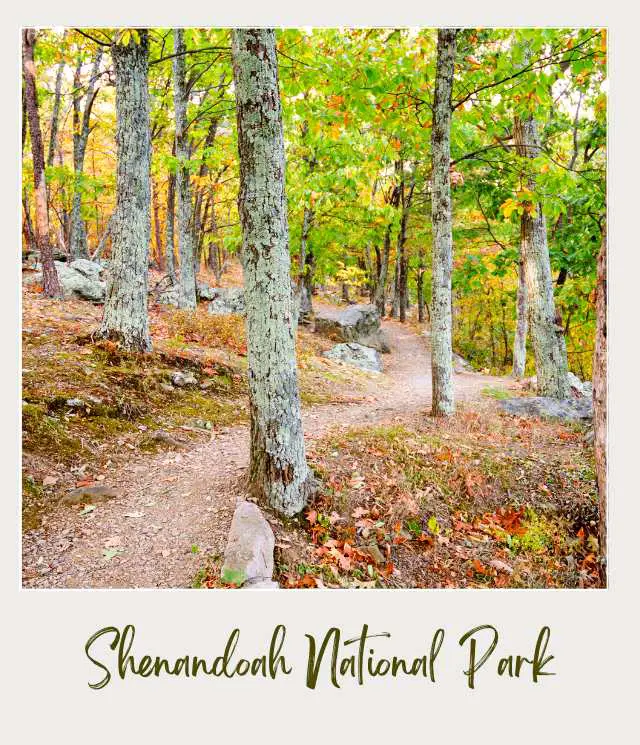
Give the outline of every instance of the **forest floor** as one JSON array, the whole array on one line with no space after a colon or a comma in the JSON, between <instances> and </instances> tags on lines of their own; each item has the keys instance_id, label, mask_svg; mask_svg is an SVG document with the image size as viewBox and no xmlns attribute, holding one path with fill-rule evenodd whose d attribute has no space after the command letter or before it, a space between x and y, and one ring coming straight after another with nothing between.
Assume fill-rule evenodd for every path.
<instances>
[{"instance_id":1,"label":"forest floor","mask_svg":"<svg viewBox=\"0 0 640 745\"><path fill-rule=\"evenodd\" d=\"M382 374L362 373L320 356L332 343L302 328L298 336L299 373L308 458L321 483L317 496L304 514L291 521L266 513L276 535L276 579L285 587L596 587L595 482L592 455L579 425L532 421L501 414L496 398L526 394L516 381L473 373L455 374L457 413L449 422L430 418L431 383L428 338L418 326L386 320L382 324L392 344ZM161 588L220 587L220 565L235 504L245 496L243 479L248 461L248 444L244 333L241 319L209 316L204 306L194 315L152 305L150 321L155 351L150 355L122 355L113 345L93 342L90 335L99 322L101 309L78 301L54 302L26 288L23 294L23 586L39 588ZM117 495L110 501L69 505L61 501L70 488L99 485L111 487ZM170 383L174 371L192 372L199 385L181 388Z\"/></svg>"}]
</instances>

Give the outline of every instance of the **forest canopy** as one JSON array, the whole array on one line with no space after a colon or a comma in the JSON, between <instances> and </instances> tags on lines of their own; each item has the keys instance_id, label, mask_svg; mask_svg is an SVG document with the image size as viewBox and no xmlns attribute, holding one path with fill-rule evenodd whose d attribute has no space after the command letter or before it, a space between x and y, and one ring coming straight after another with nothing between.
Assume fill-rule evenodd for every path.
<instances>
[{"instance_id":1,"label":"forest canopy","mask_svg":"<svg viewBox=\"0 0 640 745\"><path fill-rule=\"evenodd\" d=\"M590 378L595 326L594 293L597 255L605 220L606 166L606 31L598 29L482 29L459 30L452 90L450 183L452 194L453 244L452 303L454 349L479 368L495 373L509 372L513 364L521 216L542 210L546 219L556 312L564 332L569 368L582 378ZM436 31L432 29L301 29L280 29L276 34L286 160L286 191L293 279L306 277L311 291L316 284L338 282L346 295L369 293L387 312L404 320L407 307L427 321L431 294L432 211L431 194L433 99L436 70ZM185 170L191 185L191 230L197 263L220 274L242 244L237 202L239 172L230 29L185 28L177 56L173 29L148 30L148 70L151 161L151 267L171 274L179 263L174 224L176 173ZM110 221L116 197L116 124L113 43L126 44L136 29L71 28L39 30L34 55L47 182L50 238L57 252L75 257L110 256ZM29 130L23 117L23 252L34 244L35 205ZM514 118L533 117L539 126L540 149L525 165L514 140ZM176 58L184 63L184 133L177 153L174 79ZM534 374L533 355L527 358L527 373Z\"/></svg>"}]
</instances>

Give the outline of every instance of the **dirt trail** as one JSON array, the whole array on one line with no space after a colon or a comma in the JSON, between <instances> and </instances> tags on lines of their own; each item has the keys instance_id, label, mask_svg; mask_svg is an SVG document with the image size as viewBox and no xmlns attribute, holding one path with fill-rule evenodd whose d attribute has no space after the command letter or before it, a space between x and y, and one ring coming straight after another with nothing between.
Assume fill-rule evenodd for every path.
<instances>
[{"instance_id":1,"label":"dirt trail","mask_svg":"<svg viewBox=\"0 0 640 745\"><path fill-rule=\"evenodd\" d=\"M242 495L243 475L248 462L248 435L246 425L215 432L210 441L186 452L134 455L127 466L113 472L105 482L117 489L121 496L84 515L77 510L61 505L45 518L41 527L23 535L23 586L45 588L182 588L191 586L194 576L206 561L204 555L214 556L223 553L235 504ZM431 399L430 361L427 340L393 320L382 323L391 344L391 354L384 356L385 374L371 382L363 403L314 406L303 411L306 440L313 440L335 427L349 427L391 421L408 413L428 412ZM505 379L470 373L454 375L457 400L478 399L483 386L505 384ZM104 549L121 550L110 558L104 556Z\"/></svg>"}]
</instances>

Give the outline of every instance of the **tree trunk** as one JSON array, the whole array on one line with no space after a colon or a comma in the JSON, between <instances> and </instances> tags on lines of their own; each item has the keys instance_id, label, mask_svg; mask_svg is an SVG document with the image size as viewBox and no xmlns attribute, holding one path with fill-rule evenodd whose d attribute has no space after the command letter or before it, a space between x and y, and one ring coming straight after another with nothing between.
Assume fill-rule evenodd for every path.
<instances>
[{"instance_id":1,"label":"tree trunk","mask_svg":"<svg viewBox=\"0 0 640 745\"><path fill-rule=\"evenodd\" d=\"M161 271L164 269L164 249L162 244L161 229L159 210L158 191L156 183L152 183L152 191L153 213L154 223L156 260L158 267Z\"/></svg>"},{"instance_id":2,"label":"tree trunk","mask_svg":"<svg viewBox=\"0 0 640 745\"><path fill-rule=\"evenodd\" d=\"M274 29L234 29L232 49L240 163L240 189L238 205L243 235L242 259L244 268L251 422L250 488L278 511L289 516L299 513L304 507L313 487L313 480L306 461L298 390L293 323L294 310L290 276L290 262L285 185L285 158Z\"/></svg>"},{"instance_id":3,"label":"tree trunk","mask_svg":"<svg viewBox=\"0 0 640 745\"><path fill-rule=\"evenodd\" d=\"M379 268L374 297L374 302L381 317L385 316L385 300L386 284L388 269L391 240L391 234L392 226L390 223L386 229L382 252L380 257Z\"/></svg>"},{"instance_id":4,"label":"tree trunk","mask_svg":"<svg viewBox=\"0 0 640 745\"><path fill-rule=\"evenodd\" d=\"M606 585L607 549L607 394L607 237L605 228L598 257L597 268L596 313L596 334L593 363L594 440L595 450L596 474L599 499L599 538L600 572L603 585Z\"/></svg>"},{"instance_id":5,"label":"tree trunk","mask_svg":"<svg viewBox=\"0 0 640 745\"><path fill-rule=\"evenodd\" d=\"M174 28L174 51L176 55L173 60L175 123L175 146L178 162L176 171L178 251L180 260L180 270L178 299L179 307L186 309L196 309L196 292L195 263L192 226L193 212L188 164L189 158L189 146L187 128L187 107L188 97L185 78L185 46L183 29Z\"/></svg>"},{"instance_id":6,"label":"tree trunk","mask_svg":"<svg viewBox=\"0 0 640 745\"><path fill-rule=\"evenodd\" d=\"M569 396L566 351L561 324L557 324L547 238L546 223L541 204L526 203L521 218L521 253L525 268L530 334L535 359L538 395L561 399ZM515 117L514 126L514 139L517 153L521 158L534 159L539 155L541 149L535 121L532 116L525 120ZM525 178L528 189L535 192L535 178L529 173Z\"/></svg>"},{"instance_id":7,"label":"tree trunk","mask_svg":"<svg viewBox=\"0 0 640 745\"><path fill-rule=\"evenodd\" d=\"M170 173L168 178L167 195L167 203L165 233L166 251L166 272L174 286L177 282L175 267L174 230L175 220L175 175Z\"/></svg>"},{"instance_id":8,"label":"tree trunk","mask_svg":"<svg viewBox=\"0 0 640 745\"><path fill-rule=\"evenodd\" d=\"M521 253L518 264L518 283L516 303L516 328L514 337L513 358L513 368L512 373L514 377L519 379L524 377L526 364L526 346L528 326L527 290L525 272L525 264Z\"/></svg>"},{"instance_id":9,"label":"tree trunk","mask_svg":"<svg viewBox=\"0 0 640 745\"><path fill-rule=\"evenodd\" d=\"M22 30L23 73L25 85L25 99L32 149L36 222L36 239L43 269L43 291L47 297L62 297L62 291L53 259L53 252L49 237L48 205L43 145L40 124L37 99L34 56L35 30L30 27Z\"/></svg>"},{"instance_id":10,"label":"tree trunk","mask_svg":"<svg viewBox=\"0 0 640 745\"><path fill-rule=\"evenodd\" d=\"M308 240L314 218L314 210L306 205L304 209L300 246L298 290L299 320L303 322L309 319L313 312L312 296L315 267L315 258L312 250L308 245Z\"/></svg>"},{"instance_id":11,"label":"tree trunk","mask_svg":"<svg viewBox=\"0 0 640 745\"><path fill-rule=\"evenodd\" d=\"M90 130L90 120L91 112L97 91L95 84L97 79L102 52L99 48L94 59L85 96L84 109L82 109L81 102L82 97L79 92L81 85L80 75L82 63L78 59L74 81L73 114L73 150L74 172L74 187L71 217L71 229L70 252L72 258L89 258L86 228L81 212L82 202L82 189L81 182L83 174L86 149Z\"/></svg>"},{"instance_id":12,"label":"tree trunk","mask_svg":"<svg viewBox=\"0 0 640 745\"><path fill-rule=\"evenodd\" d=\"M452 270L452 212L450 188L450 138L452 111L451 102L455 60L457 29L438 29L437 62L433 114L432 141L432 205L433 251L431 319L432 370L432 416L448 416L454 413L454 398L452 352L451 276Z\"/></svg>"},{"instance_id":13,"label":"tree trunk","mask_svg":"<svg viewBox=\"0 0 640 745\"><path fill-rule=\"evenodd\" d=\"M61 95L63 75L65 64L64 57L59 61L56 75L54 101L51 119L50 135L47 159L47 168L53 165L57 144L57 135L58 131Z\"/></svg>"},{"instance_id":14,"label":"tree trunk","mask_svg":"<svg viewBox=\"0 0 640 745\"><path fill-rule=\"evenodd\" d=\"M151 228L150 221L150 164L151 154L148 79L148 30L138 29L137 34L139 41L132 35L127 45L114 44L111 49L116 81L116 143L117 149L116 204L111 221L112 253L109 279L100 335L116 342L126 349L136 351L147 351L151 349L148 321L147 293L148 289L148 258Z\"/></svg>"},{"instance_id":15,"label":"tree trunk","mask_svg":"<svg viewBox=\"0 0 640 745\"><path fill-rule=\"evenodd\" d=\"M418 323L423 323L425 319L424 285L424 268L421 266L418 271L417 276L417 297L418 319Z\"/></svg>"}]
</instances>

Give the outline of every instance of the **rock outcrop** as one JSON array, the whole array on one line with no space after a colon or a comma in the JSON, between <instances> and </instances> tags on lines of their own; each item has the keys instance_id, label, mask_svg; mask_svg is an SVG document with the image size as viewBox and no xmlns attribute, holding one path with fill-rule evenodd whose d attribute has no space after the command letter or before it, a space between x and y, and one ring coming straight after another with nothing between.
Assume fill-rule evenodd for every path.
<instances>
[{"instance_id":1,"label":"rock outcrop","mask_svg":"<svg viewBox=\"0 0 640 745\"><path fill-rule=\"evenodd\" d=\"M386 353L390 351L389 344L380 326L380 316L375 306L370 305L353 305L335 314L329 314L321 310L316 313L314 330L338 342L354 342L374 349L380 352Z\"/></svg>"},{"instance_id":2,"label":"rock outcrop","mask_svg":"<svg viewBox=\"0 0 640 745\"><path fill-rule=\"evenodd\" d=\"M245 310L244 288L230 287L232 288L209 288L211 294L213 292L213 298L209 304L208 308L208 312L215 315L243 314Z\"/></svg>"},{"instance_id":3,"label":"rock outcrop","mask_svg":"<svg viewBox=\"0 0 640 745\"><path fill-rule=\"evenodd\" d=\"M104 277L105 269L99 262L94 262L87 259L77 259L69 263L58 261L54 262L63 291L65 299L81 299L96 303L104 303L106 294L106 282ZM42 273L41 269L29 275L24 281L28 284L42 282Z\"/></svg>"},{"instance_id":4,"label":"rock outcrop","mask_svg":"<svg viewBox=\"0 0 640 745\"><path fill-rule=\"evenodd\" d=\"M383 368L382 358L379 352L375 349L355 342L338 344L331 349L323 353L323 356L364 370L376 372L382 372Z\"/></svg>"}]
</instances>

